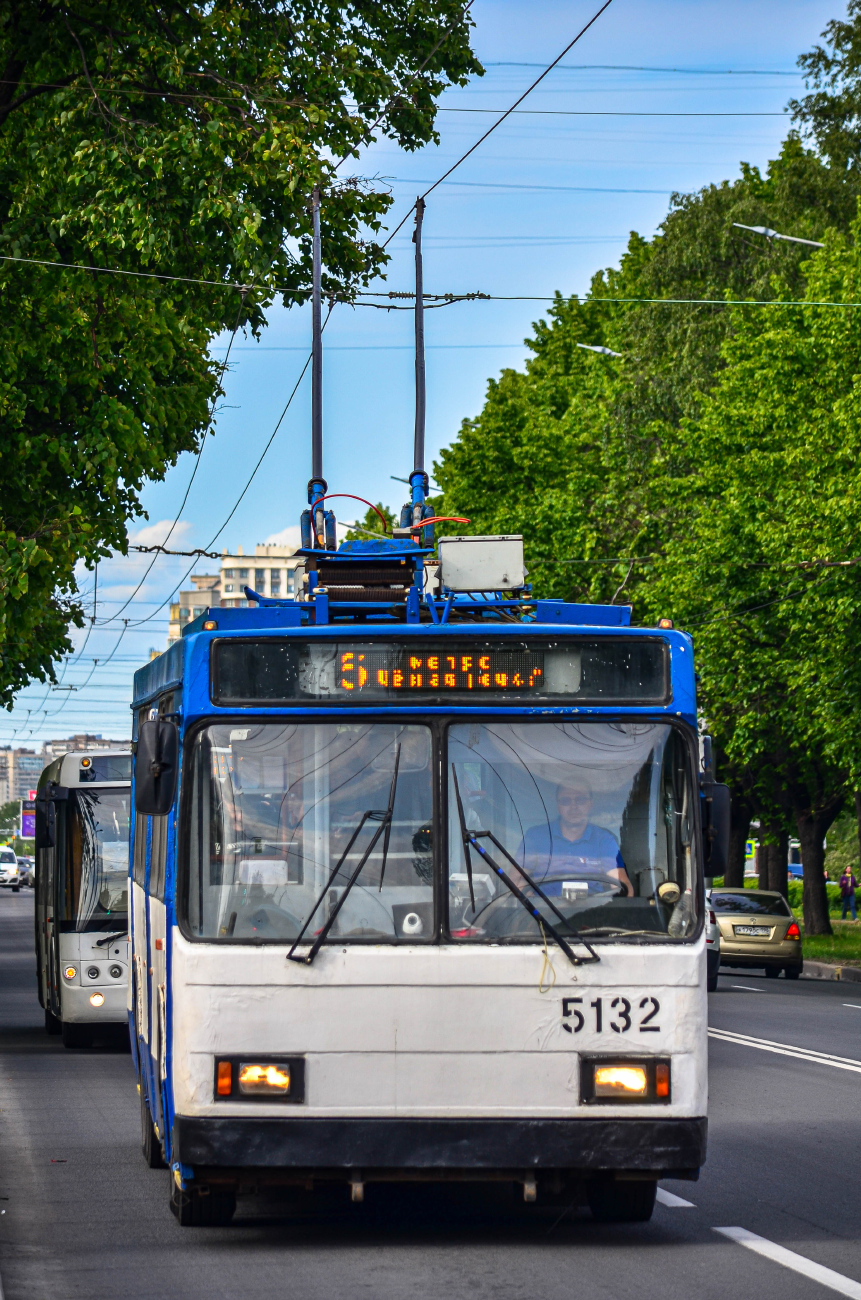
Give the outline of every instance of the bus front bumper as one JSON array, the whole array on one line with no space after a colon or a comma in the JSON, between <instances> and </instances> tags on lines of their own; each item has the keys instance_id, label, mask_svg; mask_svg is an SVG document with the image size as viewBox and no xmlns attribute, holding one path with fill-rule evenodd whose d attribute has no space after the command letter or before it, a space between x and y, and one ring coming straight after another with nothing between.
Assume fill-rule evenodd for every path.
<instances>
[{"instance_id":1,"label":"bus front bumper","mask_svg":"<svg viewBox=\"0 0 861 1300\"><path fill-rule=\"evenodd\" d=\"M592 1174L609 1173L694 1179L706 1158L707 1118L629 1118L603 1117L566 1119L316 1119L296 1117L177 1117L174 1122L172 1159L197 1170L256 1170L298 1176L336 1176L346 1170L362 1170L365 1178L414 1177L430 1181L455 1176L493 1179L524 1170Z\"/></svg>"}]
</instances>

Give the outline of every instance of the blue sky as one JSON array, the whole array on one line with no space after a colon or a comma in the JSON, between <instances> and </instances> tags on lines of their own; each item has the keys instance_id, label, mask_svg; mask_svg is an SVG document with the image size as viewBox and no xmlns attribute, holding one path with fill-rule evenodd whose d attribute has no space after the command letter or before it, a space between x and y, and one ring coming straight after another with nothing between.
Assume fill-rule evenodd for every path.
<instances>
[{"instance_id":1,"label":"blue sky","mask_svg":"<svg viewBox=\"0 0 861 1300\"><path fill-rule=\"evenodd\" d=\"M617 263L632 229L649 237L667 212L670 194L737 176L741 160L765 167L790 125L782 109L804 87L794 63L844 5L803 0L615 0L602 17L512 117L428 201L424 227L426 292L482 292L531 298L585 291L595 270ZM412 467L413 373L411 313L338 307L326 331L324 367L324 462L330 491L350 492L399 507L404 489L389 476L407 476ZM159 558L128 608L119 611L142 579L150 559L133 555L103 563L99 568L97 625L83 646L84 632L73 634L78 654L64 669L60 690L34 686L21 693L12 714L0 717L0 742L26 745L84 730L114 736L128 736L131 673L167 640L167 603L185 571L182 561ZM441 144L407 155L386 141L372 147L352 169L356 175L386 177L396 200L389 222L392 229L419 194L470 146L495 119L487 110L505 110L595 12L596 0L553 3L522 0L474 0L475 46L487 75L443 96L438 122ZM277 309L259 344L238 336L225 379L226 397L170 545L182 549L207 546L231 510L269 438L308 354L311 311ZM488 379L525 361L524 339L546 308L539 302L470 302L427 313L428 462L481 407ZM212 549L276 540L294 541L310 469L310 387L307 375L248 492ZM132 542L161 541L178 513L194 465L185 454L164 480L143 492L147 518L129 527ZM384 290L413 287L410 222L394 239ZM83 571L80 587L93 602L93 574ZM339 516L350 521L351 502L340 502Z\"/></svg>"}]
</instances>

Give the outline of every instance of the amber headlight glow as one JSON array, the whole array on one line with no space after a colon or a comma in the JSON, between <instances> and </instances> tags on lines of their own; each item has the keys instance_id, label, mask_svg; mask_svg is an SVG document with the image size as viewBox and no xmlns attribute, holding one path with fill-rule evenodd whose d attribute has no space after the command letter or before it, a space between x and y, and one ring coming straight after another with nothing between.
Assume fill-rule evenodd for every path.
<instances>
[{"instance_id":1,"label":"amber headlight glow","mask_svg":"<svg viewBox=\"0 0 861 1300\"><path fill-rule=\"evenodd\" d=\"M241 1063L239 1069L239 1091L243 1094L269 1094L276 1093L285 1094L289 1092L291 1080L289 1065Z\"/></svg>"},{"instance_id":2,"label":"amber headlight glow","mask_svg":"<svg viewBox=\"0 0 861 1300\"><path fill-rule=\"evenodd\" d=\"M77 967L70 965L63 970L64 977L68 980L72 980L76 978L77 974Z\"/></svg>"},{"instance_id":3,"label":"amber headlight glow","mask_svg":"<svg viewBox=\"0 0 861 1300\"><path fill-rule=\"evenodd\" d=\"M648 1084L646 1070L641 1066L630 1066L613 1065L609 1066L596 1066L594 1072L594 1097L611 1097L621 1095L629 1096L635 1094L639 1096L646 1096Z\"/></svg>"},{"instance_id":4,"label":"amber headlight glow","mask_svg":"<svg viewBox=\"0 0 861 1300\"><path fill-rule=\"evenodd\" d=\"M581 1059L581 1100L586 1104L668 1103L671 1098L671 1073L669 1059L652 1058L628 1059L616 1057L587 1057Z\"/></svg>"}]
</instances>

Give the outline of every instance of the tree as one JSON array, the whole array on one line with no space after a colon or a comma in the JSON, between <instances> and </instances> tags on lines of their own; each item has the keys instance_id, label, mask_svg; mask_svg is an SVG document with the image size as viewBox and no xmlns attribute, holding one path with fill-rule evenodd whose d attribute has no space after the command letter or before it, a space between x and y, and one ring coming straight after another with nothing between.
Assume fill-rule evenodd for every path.
<instances>
[{"instance_id":1,"label":"tree","mask_svg":"<svg viewBox=\"0 0 861 1300\"><path fill-rule=\"evenodd\" d=\"M369 507L364 516L346 531L344 535L344 540L362 540L370 537L391 537L391 531L397 522L394 513L379 501L375 507ZM385 526L388 532L384 531L383 519L385 519Z\"/></svg>"},{"instance_id":2,"label":"tree","mask_svg":"<svg viewBox=\"0 0 861 1300\"><path fill-rule=\"evenodd\" d=\"M239 325L258 332L276 295L289 305L307 298L310 276L310 193L321 186L325 292L348 300L388 259L377 237L390 194L340 172L335 163L374 135L385 134L410 149L434 138L435 101L443 87L481 70L468 47L469 21L459 0L416 0L406 9L393 1L221 0L206 6L95 1L73 9L60 0L0 4L0 251L9 258L0 274L0 343L5 358L0 397L0 700L7 703L30 677L48 678L53 658L68 648L67 622L81 622L73 566L126 546L126 523L140 511L139 493L144 481L160 478L183 450L195 450L206 433L220 384L207 348L214 335ZM139 278L141 272L185 279Z\"/></svg>"},{"instance_id":3,"label":"tree","mask_svg":"<svg viewBox=\"0 0 861 1300\"><path fill-rule=\"evenodd\" d=\"M16 830L20 816L20 801L16 800L12 800L0 805L0 833L7 835L11 834Z\"/></svg>"}]
</instances>

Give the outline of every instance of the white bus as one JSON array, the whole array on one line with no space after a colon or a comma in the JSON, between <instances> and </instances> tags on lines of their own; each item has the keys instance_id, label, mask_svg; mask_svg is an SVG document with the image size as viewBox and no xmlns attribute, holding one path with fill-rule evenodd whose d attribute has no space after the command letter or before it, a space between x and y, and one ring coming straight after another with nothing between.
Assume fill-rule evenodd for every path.
<instances>
[{"instance_id":1,"label":"white bus","mask_svg":"<svg viewBox=\"0 0 861 1300\"><path fill-rule=\"evenodd\" d=\"M68 1048L91 1046L95 1032L107 1027L128 1024L128 875L131 754L115 750L91 750L60 755L45 768L38 783L36 809L35 943L39 998L45 1013L46 1032L60 1035Z\"/></svg>"}]
</instances>

